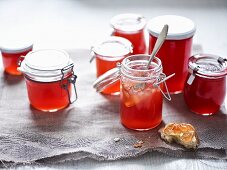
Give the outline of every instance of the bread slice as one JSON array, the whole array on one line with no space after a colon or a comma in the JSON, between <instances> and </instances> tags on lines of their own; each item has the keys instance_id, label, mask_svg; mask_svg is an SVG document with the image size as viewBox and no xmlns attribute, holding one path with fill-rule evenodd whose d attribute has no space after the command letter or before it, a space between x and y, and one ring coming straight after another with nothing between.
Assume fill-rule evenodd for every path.
<instances>
[{"instance_id":1,"label":"bread slice","mask_svg":"<svg viewBox=\"0 0 227 170\"><path fill-rule=\"evenodd\" d=\"M190 149L195 149L198 147L199 143L199 139L195 129L191 124L181 123L169 123L163 128L159 130L162 139L170 143L175 142L184 146L185 148Z\"/></svg>"}]
</instances>

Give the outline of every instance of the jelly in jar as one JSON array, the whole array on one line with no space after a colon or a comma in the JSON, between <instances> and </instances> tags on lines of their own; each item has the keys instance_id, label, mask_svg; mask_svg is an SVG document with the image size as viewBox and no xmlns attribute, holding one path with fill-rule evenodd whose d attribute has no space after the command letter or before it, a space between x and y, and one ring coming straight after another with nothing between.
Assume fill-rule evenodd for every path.
<instances>
[{"instance_id":1,"label":"jelly in jar","mask_svg":"<svg viewBox=\"0 0 227 170\"><path fill-rule=\"evenodd\" d=\"M196 29L193 21L187 18L181 16L169 15L165 15L163 16L159 16L152 19L148 22L149 40L149 54L151 54L158 36L162 29L165 24L168 24L169 28L167 36L165 41L160 49L156 55L158 57L161 59L163 67L163 72L168 75L174 73L175 73L175 76L167 82L168 88L170 93L178 93L182 92L184 88L184 84L187 74L188 59L191 55L191 51L193 39L194 34Z\"/></svg>"},{"instance_id":2,"label":"jelly in jar","mask_svg":"<svg viewBox=\"0 0 227 170\"><path fill-rule=\"evenodd\" d=\"M117 63L122 61L125 57L129 56L132 52L132 45L126 38L112 36L102 41L97 43L96 45L92 47L92 52L93 58L97 59L96 60L96 63L97 77L101 76L103 74L109 70L115 67ZM117 81L116 82L112 84L101 93L105 94L109 94L114 95L119 94L120 90L120 83L121 82Z\"/></svg>"},{"instance_id":3,"label":"jelly in jar","mask_svg":"<svg viewBox=\"0 0 227 170\"><path fill-rule=\"evenodd\" d=\"M167 88L165 81L165 75L162 70L161 60L155 56L148 69L147 66L148 60L150 56L142 54L144 55L134 55L127 57L115 68L109 71L95 81L94 86L97 91L102 91L112 83L114 79L120 79L121 88L120 95L120 115L121 123L126 127L134 130L143 131L151 129L157 126L161 123L162 119L162 113L163 95L169 100L171 99L169 95L167 97L163 92L163 87Z\"/></svg>"},{"instance_id":4,"label":"jelly in jar","mask_svg":"<svg viewBox=\"0 0 227 170\"><path fill-rule=\"evenodd\" d=\"M28 53L24 60L21 63L18 69L23 73L26 81L27 91L28 96L31 106L39 110L53 112L66 107L71 103L73 103L77 98L76 87L75 85L77 76L74 73L73 68L74 64L67 53L65 51L52 49L46 49L42 50L39 50Z\"/></svg>"},{"instance_id":5,"label":"jelly in jar","mask_svg":"<svg viewBox=\"0 0 227 170\"><path fill-rule=\"evenodd\" d=\"M190 110L198 114L207 115L211 115L215 113L219 110L221 106L224 101L226 93L226 76L227 72L226 70L227 66L226 59L214 55L208 54L197 54L199 55L192 56L189 60L189 70L187 78L184 89L184 98L187 105Z\"/></svg>"},{"instance_id":6,"label":"jelly in jar","mask_svg":"<svg viewBox=\"0 0 227 170\"><path fill-rule=\"evenodd\" d=\"M146 45L145 38L144 29L146 25L146 21L144 17L141 15L139 14L128 13L124 14L120 14L113 17L110 22L113 29L112 35L122 37L127 39L132 43L133 47L133 54L144 54L147 52L146 49Z\"/></svg>"}]
</instances>

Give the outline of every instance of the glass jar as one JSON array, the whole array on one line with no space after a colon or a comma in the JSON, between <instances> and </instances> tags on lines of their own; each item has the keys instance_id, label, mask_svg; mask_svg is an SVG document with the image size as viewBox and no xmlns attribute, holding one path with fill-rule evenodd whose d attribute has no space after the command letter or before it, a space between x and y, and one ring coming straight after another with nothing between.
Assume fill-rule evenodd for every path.
<instances>
[{"instance_id":1,"label":"glass jar","mask_svg":"<svg viewBox=\"0 0 227 170\"><path fill-rule=\"evenodd\" d=\"M110 23L113 29L112 35L122 37L128 39L133 45L133 54L144 54L148 51L146 51L146 46L144 33L144 29L146 24L146 20L145 19L142 15L138 14L125 13L127 14L123 14L117 15L112 18Z\"/></svg>"},{"instance_id":2,"label":"glass jar","mask_svg":"<svg viewBox=\"0 0 227 170\"><path fill-rule=\"evenodd\" d=\"M165 15L163 16L159 16L154 18L150 20L148 24L149 38L149 54L151 54L158 36L162 29L165 24L168 24L169 26L168 34L165 41L160 49L156 55L158 57L161 59L163 66L163 70L166 74L170 74L175 73L175 75L172 79L167 82L168 88L170 93L178 93L182 92L184 88L184 84L187 74L188 60L191 55L191 51L193 38L196 28L194 22L189 19L184 17L172 15Z\"/></svg>"},{"instance_id":3,"label":"glass jar","mask_svg":"<svg viewBox=\"0 0 227 170\"><path fill-rule=\"evenodd\" d=\"M29 42L26 42L26 43L22 41L20 42L15 42L15 40L12 40L8 42L4 42L4 43L0 45L0 49L2 57L3 65L5 72L12 75L19 75L23 74L21 72L17 70L18 65L18 61L21 56L25 56L28 52L32 51L33 47L33 44Z\"/></svg>"},{"instance_id":4,"label":"glass jar","mask_svg":"<svg viewBox=\"0 0 227 170\"><path fill-rule=\"evenodd\" d=\"M190 57L189 62L189 72L187 77L187 81L185 83L184 94L184 98L187 105L191 111L199 114L206 115L211 115L217 112L220 108L225 99L226 89L227 60L222 58L218 56L207 54L200 54Z\"/></svg>"},{"instance_id":5,"label":"glass jar","mask_svg":"<svg viewBox=\"0 0 227 170\"><path fill-rule=\"evenodd\" d=\"M109 70L115 67L117 63L122 61L125 57L129 56L132 52L132 44L126 39L119 37L112 36L100 42L99 42L91 48L92 52L92 58L91 62L94 58L96 59L96 63L97 77L101 76L103 74ZM119 94L120 90L120 83L121 82L117 81L103 91L101 92L104 94L108 94L115 95Z\"/></svg>"},{"instance_id":6,"label":"glass jar","mask_svg":"<svg viewBox=\"0 0 227 170\"><path fill-rule=\"evenodd\" d=\"M163 98L162 94L169 100L171 100L170 96L165 95L162 90L164 85L166 89L167 87L164 81L168 79L162 71L162 67L161 60L155 57L151 63L148 70L147 67L148 60L150 56L148 55L133 55L126 58L115 68L109 71L95 81L93 85L95 89L99 92L103 90L116 80L120 79L121 86L120 97L120 113L121 123L126 127L130 129L141 131L148 130L153 128L159 125L162 120L162 108Z\"/></svg>"},{"instance_id":7,"label":"glass jar","mask_svg":"<svg viewBox=\"0 0 227 170\"><path fill-rule=\"evenodd\" d=\"M77 98L76 86L75 85L77 76L75 75L73 70L74 64L67 53L61 50L47 49L39 50L28 53L23 61L20 63L20 67L17 69L22 72L24 75L26 82L28 97L31 105L35 108L39 110L44 111L53 112L66 107L70 104L74 102Z\"/></svg>"}]
</instances>

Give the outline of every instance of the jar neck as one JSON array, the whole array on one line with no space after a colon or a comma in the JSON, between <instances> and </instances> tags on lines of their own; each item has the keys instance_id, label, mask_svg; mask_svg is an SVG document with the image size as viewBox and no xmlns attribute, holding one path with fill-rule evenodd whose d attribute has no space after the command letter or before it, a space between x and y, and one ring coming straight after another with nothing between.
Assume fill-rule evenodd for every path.
<instances>
[{"instance_id":1,"label":"jar neck","mask_svg":"<svg viewBox=\"0 0 227 170\"><path fill-rule=\"evenodd\" d=\"M33 69L27 66L26 65L23 61L20 67L17 68L25 75L25 77L30 79L34 81L41 82L53 82L61 80L66 78L74 74L74 69L73 71L74 65L73 63L72 63L65 67L61 69L49 70L41 70Z\"/></svg>"},{"instance_id":2,"label":"jar neck","mask_svg":"<svg viewBox=\"0 0 227 170\"><path fill-rule=\"evenodd\" d=\"M103 60L114 61L118 61L123 59L131 54L131 52L130 50L127 54L116 56L111 56L103 55L95 53L94 52L95 57Z\"/></svg>"},{"instance_id":3,"label":"jar neck","mask_svg":"<svg viewBox=\"0 0 227 170\"><path fill-rule=\"evenodd\" d=\"M147 81L151 80L158 79L160 75L162 72L162 66L161 61L159 58L155 57L151 63L149 69L147 69L147 64L150 57L150 55L140 54L142 55L133 55L123 60L121 66L121 71L122 75L130 79L141 81Z\"/></svg>"},{"instance_id":4,"label":"jar neck","mask_svg":"<svg viewBox=\"0 0 227 170\"><path fill-rule=\"evenodd\" d=\"M196 76L206 79L220 79L226 77L225 75L217 76L213 76L205 75L197 73L195 73Z\"/></svg>"},{"instance_id":5,"label":"jar neck","mask_svg":"<svg viewBox=\"0 0 227 170\"><path fill-rule=\"evenodd\" d=\"M144 26L143 28L132 30L126 30L119 28L113 28L115 33L122 34L131 34L129 35L134 34L141 34L142 33L143 35L144 31Z\"/></svg>"},{"instance_id":6,"label":"jar neck","mask_svg":"<svg viewBox=\"0 0 227 170\"><path fill-rule=\"evenodd\" d=\"M59 82L57 81L61 82L59 81L66 79L70 77L74 74L73 71L69 71L71 72L64 73L64 75L60 74L46 77L44 76L41 77L40 75L39 77L28 74L24 74L25 78L29 80L36 81L34 82L46 83Z\"/></svg>"}]
</instances>

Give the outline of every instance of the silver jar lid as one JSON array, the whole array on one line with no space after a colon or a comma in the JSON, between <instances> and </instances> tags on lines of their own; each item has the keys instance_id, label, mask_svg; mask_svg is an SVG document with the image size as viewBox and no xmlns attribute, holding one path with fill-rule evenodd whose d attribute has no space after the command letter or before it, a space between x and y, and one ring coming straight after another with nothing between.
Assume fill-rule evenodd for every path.
<instances>
[{"instance_id":1,"label":"silver jar lid","mask_svg":"<svg viewBox=\"0 0 227 170\"><path fill-rule=\"evenodd\" d=\"M62 50L50 49L41 49L43 50L38 50L30 52L26 55L25 59L21 62L20 67L18 67L18 70L24 73L26 77L35 81L46 82L51 82L60 80L65 77L72 73L74 64L73 63L69 56L66 52Z\"/></svg>"}]
</instances>

